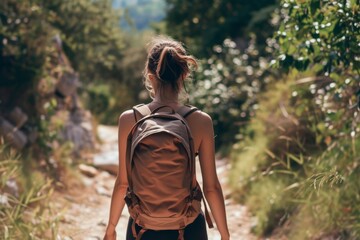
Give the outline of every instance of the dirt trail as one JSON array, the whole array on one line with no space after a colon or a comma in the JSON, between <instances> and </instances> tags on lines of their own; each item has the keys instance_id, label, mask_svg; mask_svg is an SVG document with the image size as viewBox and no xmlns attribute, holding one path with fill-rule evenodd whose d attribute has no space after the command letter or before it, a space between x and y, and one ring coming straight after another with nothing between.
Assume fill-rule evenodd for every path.
<instances>
[{"instance_id":1,"label":"dirt trail","mask_svg":"<svg viewBox=\"0 0 360 240\"><path fill-rule=\"evenodd\" d=\"M102 239L105 230L108 217L112 189L115 179L115 177L104 171L97 170L92 178L83 174L79 174L80 184L79 179L75 180L69 189L65 192L55 194L54 203L55 208L60 210L64 209L63 217L60 223L60 228L57 240L68 240L72 239L81 240L89 240ZM226 181L228 172L230 166L226 160L217 160L217 171L223 187L223 191L226 198L226 207L230 233L233 240L239 240L241 239L248 240L257 239L250 233L251 225L251 219L247 211L246 207L235 203L231 198L231 193ZM117 128L108 126L99 126L98 130L100 138L104 141L99 155L106 153L116 154L117 144ZM117 239L121 240L125 239L126 228L129 215L126 208L125 208L117 226ZM216 229L208 229L209 240L220 240L220 236ZM197 166L197 173L198 179L201 185L201 174L199 166Z\"/></svg>"}]
</instances>

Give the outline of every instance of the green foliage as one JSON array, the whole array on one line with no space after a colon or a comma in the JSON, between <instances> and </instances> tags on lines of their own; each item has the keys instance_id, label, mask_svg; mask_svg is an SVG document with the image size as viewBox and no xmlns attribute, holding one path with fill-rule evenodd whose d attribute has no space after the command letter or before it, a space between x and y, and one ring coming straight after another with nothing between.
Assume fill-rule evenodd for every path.
<instances>
[{"instance_id":1,"label":"green foliage","mask_svg":"<svg viewBox=\"0 0 360 240\"><path fill-rule=\"evenodd\" d=\"M46 56L49 49L40 46L47 46L50 38L55 33L48 22L44 21L45 15L44 11L40 8L38 4L32 1L21 1L7 0L1 2L0 9L0 53L2 65L0 64L1 78L0 86L8 86L29 84L31 89L33 80L41 71Z\"/></svg>"},{"instance_id":2,"label":"green foliage","mask_svg":"<svg viewBox=\"0 0 360 240\"><path fill-rule=\"evenodd\" d=\"M113 84L112 88L107 84L92 84L87 86L87 90L83 97L86 103L86 107L95 115L99 122L103 123L108 124L116 125L121 112L136 104L135 103L132 97L127 85L121 84ZM118 100L121 99L121 101Z\"/></svg>"},{"instance_id":3,"label":"green foliage","mask_svg":"<svg viewBox=\"0 0 360 240\"><path fill-rule=\"evenodd\" d=\"M348 239L357 239L360 235L359 217L360 207L355 203L360 197L360 185L358 178L360 172L360 168L357 163L360 158L358 151L360 148L360 143L359 139L350 142L348 137L332 144L309 165L310 170L305 179L299 183L299 188L294 191L299 200L305 202L298 207L304 209L312 218L318 222L317 229L313 229L313 235L318 235L322 232L329 232L333 229ZM294 228L290 234L295 235L297 230Z\"/></svg>"},{"instance_id":4,"label":"green foliage","mask_svg":"<svg viewBox=\"0 0 360 240\"><path fill-rule=\"evenodd\" d=\"M289 74L284 83L279 82L259 98L259 110L246 131L247 137L244 142L236 144L233 154L234 171L232 175L232 184L237 190L240 199L249 204L255 202L264 208L251 208L259 221L254 231L260 234L267 234L275 230L279 237L284 235L291 239L318 239L328 236L340 239L358 239L360 235L358 200L359 196L359 155L360 144L359 111L357 107L359 100L358 92L360 87L359 66L359 3L355 1L326 1L308 0L301 1L283 0L279 12L282 22L275 34L277 53L278 57L271 63L275 66L287 70ZM272 191L279 197L269 206ZM251 152L245 149L246 145L254 146ZM242 178L235 175L241 170ZM293 68L304 72L300 74ZM282 191L277 191L279 185Z\"/></svg>"},{"instance_id":5,"label":"green foliage","mask_svg":"<svg viewBox=\"0 0 360 240\"><path fill-rule=\"evenodd\" d=\"M55 239L57 234L58 216L52 212L51 207L46 203L50 197L52 193L51 181L43 178L42 176L35 173L31 173L28 178L23 178L22 159L8 148L0 146L0 172L1 176L0 183L0 222L1 226L0 231L0 235L2 239ZM15 189L8 186L11 181L16 183L18 187L20 183L20 193Z\"/></svg>"},{"instance_id":6,"label":"green foliage","mask_svg":"<svg viewBox=\"0 0 360 240\"><path fill-rule=\"evenodd\" d=\"M238 135L239 127L244 125L253 115L257 107L257 95L264 90L266 85L273 80L278 75L277 71L270 70L266 55L260 56L255 44L255 40L251 41L248 48L242 53L234 42L227 38L222 45L214 46L212 56L208 59L200 61L200 66L194 77L194 83L190 89L190 102L211 115L213 119L217 146L226 147L229 142L233 142L236 139L241 139L243 135Z\"/></svg>"},{"instance_id":7,"label":"green foliage","mask_svg":"<svg viewBox=\"0 0 360 240\"><path fill-rule=\"evenodd\" d=\"M201 56L208 56L212 54L212 46L221 44L227 38L234 40L238 40L242 37L241 43L246 46L245 39L249 37L249 33L257 33L257 45L263 46L267 37L272 34L272 27L269 22L270 16L276 6L276 0L268 0L250 1L240 0L217 1L213 0L205 1L193 1L167 0L167 14L165 20L167 24L167 30L168 34L185 43L191 51Z\"/></svg>"},{"instance_id":8,"label":"green foliage","mask_svg":"<svg viewBox=\"0 0 360 240\"><path fill-rule=\"evenodd\" d=\"M75 70L79 72L82 82L90 82L95 80L108 81L121 81L121 67L122 51L124 47L123 35L118 25L120 16L111 7L111 2L107 0L91 1L87 0L67 1L31 1L25 0L21 1L7 0L1 4L0 15L1 22L0 35L0 44L1 58L4 63L1 67L2 77L1 84L15 85L27 82L35 86L38 79L43 73L46 57L53 53L55 49L51 44L55 36L59 35L62 40L64 50Z\"/></svg>"},{"instance_id":9,"label":"green foliage","mask_svg":"<svg viewBox=\"0 0 360 240\"><path fill-rule=\"evenodd\" d=\"M90 82L99 79L103 81L119 81L119 76L121 73L121 67L122 51L124 48L124 36L119 27L120 16L119 13L112 9L112 4L110 0L98 0L94 1L84 0L78 0L74 1L70 0L56 0L54 1L42 1L40 7L42 7L46 13L47 20L59 33L62 39L65 52L70 59L73 67L78 71L83 82Z\"/></svg>"},{"instance_id":10,"label":"green foliage","mask_svg":"<svg viewBox=\"0 0 360 240\"><path fill-rule=\"evenodd\" d=\"M289 200L283 190L288 184L288 179L281 178L277 178L277 176L269 177L260 177L260 176L248 191L249 196L244 203L248 206L250 211L254 212L256 219L255 225L254 232L260 235L263 234L267 234L271 233L272 229L278 226L282 222L287 209L284 209L284 205L288 203ZM258 207L261 206L261 209Z\"/></svg>"},{"instance_id":11,"label":"green foliage","mask_svg":"<svg viewBox=\"0 0 360 240\"><path fill-rule=\"evenodd\" d=\"M4 81L23 81L24 78L31 81L35 74L41 71L46 56L48 51L47 44L52 38L59 34L63 41L63 46L73 65L82 75L82 81L90 81L99 76L106 79L113 78L119 74L119 66L118 62L121 57L121 51L123 47L122 35L119 26L118 28L119 16L111 9L111 2L106 0L90 1L86 0L68 1L29 1L25 0L21 1L7 0L1 4L1 18L0 45L1 55L5 62L10 65L10 69L1 69L6 73ZM23 71L17 73L19 69Z\"/></svg>"},{"instance_id":12,"label":"green foliage","mask_svg":"<svg viewBox=\"0 0 360 240\"><path fill-rule=\"evenodd\" d=\"M360 6L358 1L334 1L306 0L302 1L284 0L281 4L281 17L283 21L275 35L280 48L277 62L280 66L285 68L294 67L300 70L306 69L309 65L313 65L317 64L321 65L327 76L337 68L360 70L360 60L359 56L360 52L360 14L359 16Z\"/></svg>"},{"instance_id":13,"label":"green foliage","mask_svg":"<svg viewBox=\"0 0 360 240\"><path fill-rule=\"evenodd\" d=\"M275 155L274 150L287 152L290 149L289 134L293 129L286 126L290 124L292 128L291 120L281 119L282 113L277 108L279 102L284 101L289 84L281 81L268 89L265 95L263 93L258 102L259 108L256 113L256 117L250 119L250 123L242 133L245 136L243 140L236 143L232 154L232 169L230 177L230 183L236 191L235 192L239 200L247 204L256 217L257 221L253 231L260 235L269 233L280 221L283 217L288 207L287 203L290 197L283 193L285 186L290 185L290 178L294 177L286 162L286 157L281 158L279 152L279 156ZM281 178L276 176L281 175Z\"/></svg>"},{"instance_id":14,"label":"green foliage","mask_svg":"<svg viewBox=\"0 0 360 240\"><path fill-rule=\"evenodd\" d=\"M123 81L119 82L113 82L110 84L99 79L87 85L84 90L83 97L87 108L92 111L100 122L106 124L117 124L118 118L121 113L122 112L141 102L146 102L149 98L148 94L143 85L143 70L145 66L147 53L146 48L146 43L149 42L154 33L151 31L145 31L143 32L133 32L124 38L124 44L126 47L123 51L124 57L121 62L121 75L117 76Z\"/></svg>"},{"instance_id":15,"label":"green foliage","mask_svg":"<svg viewBox=\"0 0 360 240\"><path fill-rule=\"evenodd\" d=\"M117 86L121 85L124 92L129 92L126 84L131 80L124 81L124 79L132 79L134 75L128 77L129 70L123 68L126 62L122 62L124 49L130 44L125 45L124 35L119 27L120 14L112 9L111 1L107 0L46 1L38 0L34 1L26 0L5 0L0 3L0 91L0 113L4 112L16 105L20 106L30 117L30 126L40 131L37 152L44 152L48 159L48 154L52 151L51 145L58 132L54 131L47 131L49 122L52 116L59 107L54 95L55 86L64 72L75 70L79 73L85 95L89 83L97 84L112 83ZM59 41L61 40L63 49L67 56L62 55L62 50L54 43ZM134 102L138 98L133 95L127 97ZM116 90L112 88L111 95L115 95Z\"/></svg>"},{"instance_id":16,"label":"green foliage","mask_svg":"<svg viewBox=\"0 0 360 240\"><path fill-rule=\"evenodd\" d=\"M190 102L210 114L213 119L216 137L216 145L226 152L233 141L242 139L243 135L239 134L239 126L242 130L257 108L257 94L265 90L267 84L280 76L280 71L269 68L269 60L272 50L266 40L272 34L274 25L278 24L276 18L271 18L276 6L276 1L258 1L254 2L230 0L226 1L196 1L188 2L173 0L167 0L166 30L168 34L185 43L190 52L197 57L201 57L199 70L193 75L194 83L190 88Z\"/></svg>"},{"instance_id":17,"label":"green foliage","mask_svg":"<svg viewBox=\"0 0 360 240\"><path fill-rule=\"evenodd\" d=\"M294 72L285 83L279 82L259 98L259 110L244 133L247 137L245 141L237 143L233 152L233 171L231 175L231 183L235 189L239 199L247 204L257 218L257 224L254 231L261 235L270 233L278 227L277 234L287 236L291 239L308 239L319 238L329 234L349 239L357 239L360 235L358 221L358 211L356 202L359 197L359 184L355 177L359 172L359 157L360 141L358 136L359 128L355 127L353 134L349 134L353 126L357 126L357 110L339 109L339 117L325 121L326 116L322 112L322 105L316 103L311 95L311 88L304 91L299 101L293 100L300 95L294 94L295 89L300 92L301 87L292 83L291 79L300 75ZM333 127L320 127L325 122ZM330 105L337 106L333 100Z\"/></svg>"}]
</instances>

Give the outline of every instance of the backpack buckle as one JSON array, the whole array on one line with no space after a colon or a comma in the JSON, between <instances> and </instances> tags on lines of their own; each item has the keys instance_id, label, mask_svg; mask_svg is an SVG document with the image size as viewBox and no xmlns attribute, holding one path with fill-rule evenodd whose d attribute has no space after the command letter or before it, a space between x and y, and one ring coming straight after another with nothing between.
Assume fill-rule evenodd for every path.
<instances>
[{"instance_id":1,"label":"backpack buckle","mask_svg":"<svg viewBox=\"0 0 360 240\"><path fill-rule=\"evenodd\" d=\"M201 190L198 186L194 188L192 192L192 198L196 200L201 201L201 200L203 197L203 195Z\"/></svg>"},{"instance_id":2,"label":"backpack buckle","mask_svg":"<svg viewBox=\"0 0 360 240\"><path fill-rule=\"evenodd\" d=\"M128 207L132 206L132 200L130 194L126 194L124 198L125 202L126 203Z\"/></svg>"},{"instance_id":3,"label":"backpack buckle","mask_svg":"<svg viewBox=\"0 0 360 240\"><path fill-rule=\"evenodd\" d=\"M139 200L135 194L130 190L128 190L124 198L125 202L127 205L127 206L131 207L129 206L133 206L139 203Z\"/></svg>"}]
</instances>

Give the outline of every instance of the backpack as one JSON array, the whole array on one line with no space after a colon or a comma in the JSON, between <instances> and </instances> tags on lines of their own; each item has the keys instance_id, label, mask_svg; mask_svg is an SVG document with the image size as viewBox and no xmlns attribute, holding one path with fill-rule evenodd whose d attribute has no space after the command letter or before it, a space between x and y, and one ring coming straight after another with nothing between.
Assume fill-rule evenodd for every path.
<instances>
[{"instance_id":1,"label":"backpack","mask_svg":"<svg viewBox=\"0 0 360 240\"><path fill-rule=\"evenodd\" d=\"M201 202L203 195L195 175L195 156L193 139L188 125L185 118L199 109L188 105L182 106L177 112L169 106L160 106L151 112L147 105L142 104L133 107L136 122L130 132L127 139L126 162L128 187L125 199L130 215L133 219L132 232L135 239L139 240L148 229L155 230L179 230L178 240L184 240L184 228L196 219L201 210ZM213 227L204 199L205 215L209 228ZM135 223L141 227L140 233L136 233ZM165 107L171 112L158 112Z\"/></svg>"}]
</instances>

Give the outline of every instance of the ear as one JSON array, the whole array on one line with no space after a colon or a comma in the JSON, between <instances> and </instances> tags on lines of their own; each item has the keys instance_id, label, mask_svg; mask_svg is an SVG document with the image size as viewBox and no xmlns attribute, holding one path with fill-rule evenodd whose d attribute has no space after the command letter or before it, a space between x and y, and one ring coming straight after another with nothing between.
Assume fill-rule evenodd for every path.
<instances>
[{"instance_id":1,"label":"ear","mask_svg":"<svg viewBox=\"0 0 360 240\"><path fill-rule=\"evenodd\" d=\"M150 73L148 74L148 78L150 82L153 89L156 89L157 85L157 79L155 75Z\"/></svg>"},{"instance_id":2,"label":"ear","mask_svg":"<svg viewBox=\"0 0 360 240\"><path fill-rule=\"evenodd\" d=\"M178 80L178 84L179 90L182 90L182 87L183 89L185 82L186 77L187 79L187 74L185 74L181 75L181 76Z\"/></svg>"}]
</instances>

